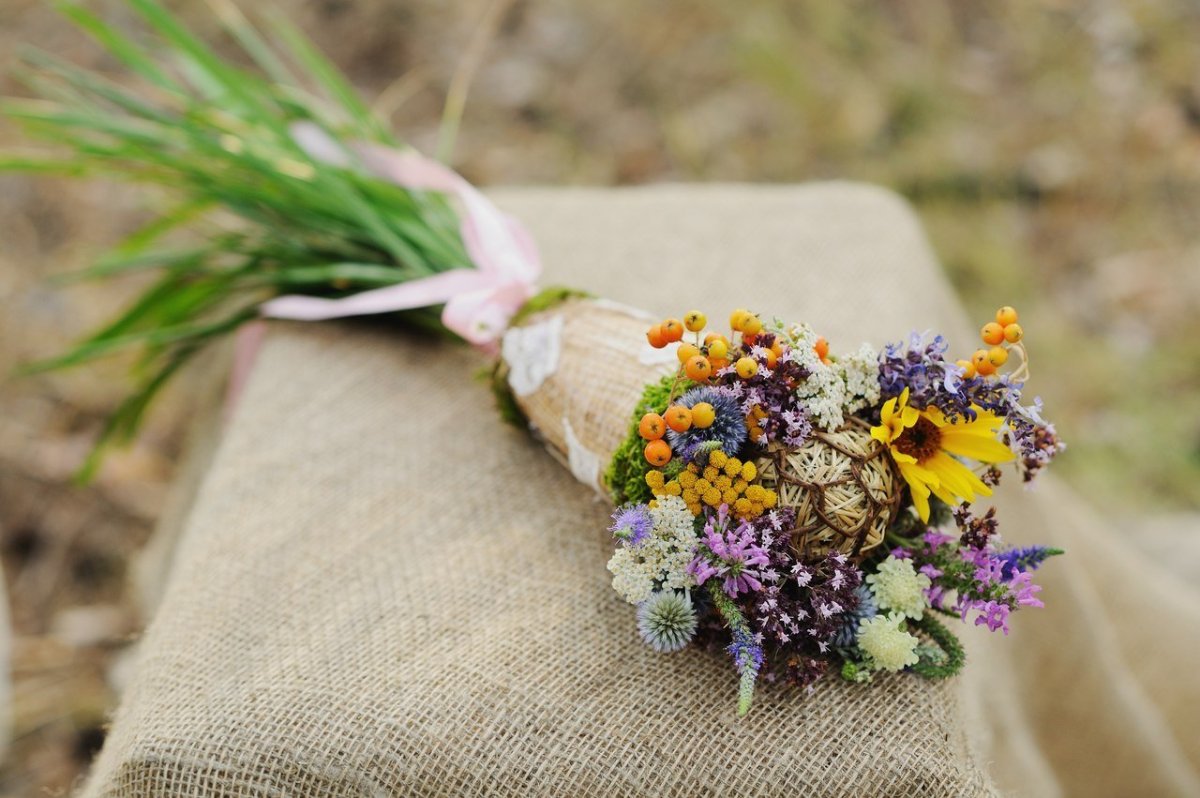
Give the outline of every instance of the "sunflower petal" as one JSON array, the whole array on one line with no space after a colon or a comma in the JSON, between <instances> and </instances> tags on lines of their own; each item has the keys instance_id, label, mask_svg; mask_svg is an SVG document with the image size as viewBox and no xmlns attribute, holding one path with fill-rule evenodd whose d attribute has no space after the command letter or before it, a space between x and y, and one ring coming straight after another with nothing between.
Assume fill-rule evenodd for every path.
<instances>
[{"instance_id":1,"label":"sunflower petal","mask_svg":"<svg viewBox=\"0 0 1200 798\"><path fill-rule=\"evenodd\" d=\"M983 436L965 429L959 430L955 424L942 429L941 445L944 450L953 454L987 463L995 463L1008 462L1016 457L1010 448L991 435Z\"/></svg>"}]
</instances>

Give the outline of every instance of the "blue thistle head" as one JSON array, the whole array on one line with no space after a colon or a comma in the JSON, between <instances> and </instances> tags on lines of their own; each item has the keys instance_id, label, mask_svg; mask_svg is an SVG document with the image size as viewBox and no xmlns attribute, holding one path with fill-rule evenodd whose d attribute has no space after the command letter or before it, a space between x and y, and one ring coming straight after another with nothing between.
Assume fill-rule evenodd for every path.
<instances>
[{"instance_id":1,"label":"blue thistle head","mask_svg":"<svg viewBox=\"0 0 1200 798\"><path fill-rule=\"evenodd\" d=\"M736 455L746 440L748 435L743 414L738 402L726 391L718 387L700 386L685 392L677 402L689 409L699 403L707 403L713 406L716 420L707 428L701 429L694 426L683 432L667 430L667 439L672 449L685 460L691 460L703 444L719 444L719 449L732 456Z\"/></svg>"},{"instance_id":2,"label":"blue thistle head","mask_svg":"<svg viewBox=\"0 0 1200 798\"><path fill-rule=\"evenodd\" d=\"M637 607L637 626L643 641L656 651L662 653L678 651L687 645L694 636L697 625L697 616L689 593L667 590L654 593Z\"/></svg>"},{"instance_id":3,"label":"blue thistle head","mask_svg":"<svg viewBox=\"0 0 1200 798\"><path fill-rule=\"evenodd\" d=\"M847 649L853 647L856 637L858 628L862 620L871 618L878 614L877 604L873 594L867 585L861 583L855 590L853 595L858 600L855 608L844 615L844 624L838 631L832 642L838 648Z\"/></svg>"}]
</instances>

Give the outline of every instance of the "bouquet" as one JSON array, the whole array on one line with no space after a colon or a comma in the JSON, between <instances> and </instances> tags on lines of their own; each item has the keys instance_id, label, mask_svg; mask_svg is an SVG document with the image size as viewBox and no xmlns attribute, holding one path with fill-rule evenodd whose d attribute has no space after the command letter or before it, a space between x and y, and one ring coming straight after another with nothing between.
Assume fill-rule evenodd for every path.
<instances>
[{"instance_id":1,"label":"bouquet","mask_svg":"<svg viewBox=\"0 0 1200 798\"><path fill-rule=\"evenodd\" d=\"M927 678L946 678L963 667L963 649L939 617L952 617L1007 634L1012 611L1042 605L1031 572L1060 550L1039 546L1016 548L1002 544L994 508L977 515L970 503L992 494L1009 462L1027 483L1063 448L1052 425L1042 420L1040 400L1021 402L1030 364L1016 310L1005 306L980 330L984 346L963 359L948 360L948 344L940 336L912 335L906 342L834 355L828 342L805 323L769 322L741 308L731 313L729 333L705 332L709 321L700 310L655 323L611 304L575 299L519 323L504 336L504 364L515 399L532 424L586 483L599 481L618 506L610 530L617 548L608 564L615 593L635 608L637 633L654 652L676 652L691 644L726 650L740 676L739 713L748 711L758 676L806 688L831 670L852 682L870 682L875 673L908 670ZM620 425L605 397L623 396L631 421ZM623 333L640 346L607 343Z\"/></svg>"},{"instance_id":2,"label":"bouquet","mask_svg":"<svg viewBox=\"0 0 1200 798\"><path fill-rule=\"evenodd\" d=\"M668 654L694 644L728 651L740 676L738 711L748 712L758 677L807 687L831 669L855 683L905 668L930 679L950 676L964 663L962 649L938 616L952 616L1005 633L1012 610L1041 605L1030 573L1057 550L1004 546L992 509L976 515L970 503L991 493L1008 462L1028 481L1063 447L1036 402L1022 403L1029 363L1015 309L1003 307L981 332L985 348L954 362L940 336L837 355L810 327L735 310L727 333L709 332L703 312L657 322L634 310L566 288L538 290L539 256L525 231L452 170L397 142L329 63L285 20L275 19L268 38L227 1L213 7L257 69L237 69L216 55L154 0L127 0L163 47L149 50L74 3L61 8L136 76L133 89L39 52L27 54L27 82L38 98L7 100L0 109L56 149L46 153L0 155L0 169L109 177L158 186L174 198L153 221L80 276L87 280L152 269L159 277L128 309L65 355L30 368L63 368L118 352L134 351L132 393L113 415L83 473L92 473L106 444L131 438L152 398L199 350L257 318L309 320L373 314L455 337L497 356L492 381L505 418L532 428L579 478L614 500L612 584L650 650ZM162 246L163 234L182 228L192 236L188 246Z\"/></svg>"}]
</instances>

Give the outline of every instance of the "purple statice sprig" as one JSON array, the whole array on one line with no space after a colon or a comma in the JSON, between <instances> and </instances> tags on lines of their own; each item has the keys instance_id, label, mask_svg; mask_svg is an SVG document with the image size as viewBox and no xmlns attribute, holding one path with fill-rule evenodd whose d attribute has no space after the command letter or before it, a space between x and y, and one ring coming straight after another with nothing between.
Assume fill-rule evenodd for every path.
<instances>
[{"instance_id":1,"label":"purple statice sprig","mask_svg":"<svg viewBox=\"0 0 1200 798\"><path fill-rule=\"evenodd\" d=\"M652 534L653 522L646 504L638 504L618 508L612 515L613 522L609 529L615 539L621 541L626 547L638 547Z\"/></svg>"},{"instance_id":2,"label":"purple statice sprig","mask_svg":"<svg viewBox=\"0 0 1200 798\"><path fill-rule=\"evenodd\" d=\"M694 558L688 568L699 586L711 579L719 579L726 595L733 599L743 593L753 593L762 589L765 576L761 569L771 563L766 552L757 542L757 536L753 527L747 520L740 521L735 528L731 523L728 506L723 503L714 515L710 510L706 515L705 523Z\"/></svg>"}]
</instances>

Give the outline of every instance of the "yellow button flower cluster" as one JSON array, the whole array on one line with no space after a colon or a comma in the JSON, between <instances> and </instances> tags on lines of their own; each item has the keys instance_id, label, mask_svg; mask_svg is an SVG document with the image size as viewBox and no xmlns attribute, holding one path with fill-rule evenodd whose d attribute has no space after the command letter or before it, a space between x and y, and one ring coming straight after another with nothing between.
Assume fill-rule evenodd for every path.
<instances>
[{"instance_id":1,"label":"yellow button flower cluster","mask_svg":"<svg viewBox=\"0 0 1200 798\"><path fill-rule=\"evenodd\" d=\"M692 462L674 479L666 481L662 471L654 470L647 473L646 482L655 496L670 495L681 496L694 516L699 515L704 506L716 508L723 504L727 505L734 516L740 518L755 518L776 505L778 497L774 491L752 483L757 476L757 470L753 462L743 462L716 449L709 456L708 463L704 467Z\"/></svg>"}]
</instances>

